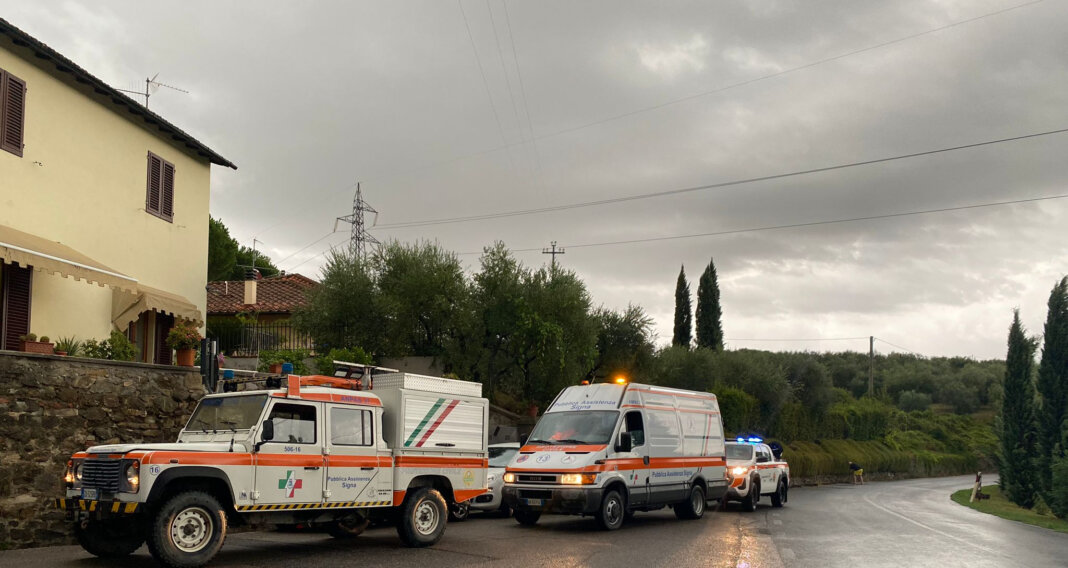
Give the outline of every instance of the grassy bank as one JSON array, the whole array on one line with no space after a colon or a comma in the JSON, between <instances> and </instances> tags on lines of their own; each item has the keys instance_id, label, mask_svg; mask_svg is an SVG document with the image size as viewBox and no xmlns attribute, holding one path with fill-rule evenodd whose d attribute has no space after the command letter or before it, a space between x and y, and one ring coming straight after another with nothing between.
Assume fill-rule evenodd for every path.
<instances>
[{"instance_id":1,"label":"grassy bank","mask_svg":"<svg viewBox=\"0 0 1068 568\"><path fill-rule=\"evenodd\" d=\"M910 477L932 477L963 474L974 472L977 466L977 459L970 456L925 450L895 449L884 443L875 441L833 440L823 440L818 443L797 441L786 444L783 457L790 465L793 478L816 478L825 476L848 477L850 473L848 462L853 461L861 465L867 474L890 473Z\"/></svg>"},{"instance_id":2,"label":"grassy bank","mask_svg":"<svg viewBox=\"0 0 1068 568\"><path fill-rule=\"evenodd\" d=\"M990 495L990 499L973 502L969 502L972 489L965 489L954 492L951 496L952 501L984 513L995 515L1002 518L1033 525L1068 534L1068 520L1058 519L1050 513L1043 515L1031 510L1020 507L1006 499L998 486L988 486L983 488L983 492Z\"/></svg>"}]
</instances>

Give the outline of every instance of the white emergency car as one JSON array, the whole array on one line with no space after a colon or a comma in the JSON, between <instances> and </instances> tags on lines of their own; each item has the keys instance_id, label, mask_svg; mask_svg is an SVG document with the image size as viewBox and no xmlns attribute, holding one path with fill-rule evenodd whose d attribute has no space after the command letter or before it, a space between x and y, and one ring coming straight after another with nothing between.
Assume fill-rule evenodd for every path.
<instances>
[{"instance_id":1,"label":"white emergency car","mask_svg":"<svg viewBox=\"0 0 1068 568\"><path fill-rule=\"evenodd\" d=\"M504 502L515 510L516 521L525 525L535 524L543 513L593 515L604 529L619 529L625 518L636 511L648 511L670 506L681 519L699 519L704 513L707 499L719 499L726 489L723 429L718 404L713 394L638 384L598 384L568 387L557 396L505 472Z\"/></svg>"},{"instance_id":2,"label":"white emergency car","mask_svg":"<svg viewBox=\"0 0 1068 568\"><path fill-rule=\"evenodd\" d=\"M394 523L404 544L418 548L436 543L444 533L448 504L471 499L486 492L488 403L478 383L399 373L366 376L368 390L361 381L322 376L287 376L284 387L209 395L202 399L175 443L100 445L72 455L66 476L66 495L55 504L66 510L79 543L91 554L112 558L130 554L147 541L150 552L161 564L178 567L203 566L222 546L229 525L287 525L324 526L337 537L356 536L372 521Z\"/></svg>"},{"instance_id":3,"label":"white emergency car","mask_svg":"<svg viewBox=\"0 0 1068 568\"><path fill-rule=\"evenodd\" d=\"M506 517L510 515L510 510L503 500L503 477L507 466L520 450L520 444L515 442L489 445L488 450L489 454L488 459L489 468L487 477L488 491L476 497L470 501L470 509L481 511L499 512Z\"/></svg>"},{"instance_id":4,"label":"white emergency car","mask_svg":"<svg viewBox=\"0 0 1068 568\"><path fill-rule=\"evenodd\" d=\"M790 472L788 462L781 460L781 447L777 453L759 437L740 437L726 444L727 474L731 482L723 501L736 501L741 503L744 510L751 512L755 510L762 495L770 496L773 507L781 507L787 502L790 479Z\"/></svg>"}]
</instances>

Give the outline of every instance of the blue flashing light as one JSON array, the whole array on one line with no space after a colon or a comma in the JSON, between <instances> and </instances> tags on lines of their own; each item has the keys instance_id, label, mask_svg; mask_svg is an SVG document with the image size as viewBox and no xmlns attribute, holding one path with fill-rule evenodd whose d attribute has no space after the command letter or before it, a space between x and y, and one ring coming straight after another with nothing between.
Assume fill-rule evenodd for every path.
<instances>
[{"instance_id":1,"label":"blue flashing light","mask_svg":"<svg viewBox=\"0 0 1068 568\"><path fill-rule=\"evenodd\" d=\"M287 375L292 374L294 367L292 363L286 362L282 364L282 374Z\"/></svg>"},{"instance_id":2,"label":"blue flashing light","mask_svg":"<svg viewBox=\"0 0 1068 568\"><path fill-rule=\"evenodd\" d=\"M763 439L759 437L750 437L746 440L751 443L762 443Z\"/></svg>"},{"instance_id":3,"label":"blue flashing light","mask_svg":"<svg viewBox=\"0 0 1068 568\"><path fill-rule=\"evenodd\" d=\"M739 443L745 443L745 438L741 437L737 437L736 440Z\"/></svg>"}]
</instances>

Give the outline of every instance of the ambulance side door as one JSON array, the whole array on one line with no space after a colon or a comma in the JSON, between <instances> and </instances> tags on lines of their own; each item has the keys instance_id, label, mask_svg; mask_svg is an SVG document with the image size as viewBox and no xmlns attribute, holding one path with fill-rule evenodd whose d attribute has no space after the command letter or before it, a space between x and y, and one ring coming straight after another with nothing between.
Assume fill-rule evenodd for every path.
<instances>
[{"instance_id":1,"label":"ambulance side door","mask_svg":"<svg viewBox=\"0 0 1068 568\"><path fill-rule=\"evenodd\" d=\"M646 440L644 421L642 410L638 409L627 410L620 422L619 433L630 433L632 447L630 455L631 459L625 461L629 464L620 473L626 478L629 492L629 505L634 506L647 505L649 497L649 446ZM613 443L618 442L618 434Z\"/></svg>"}]
</instances>

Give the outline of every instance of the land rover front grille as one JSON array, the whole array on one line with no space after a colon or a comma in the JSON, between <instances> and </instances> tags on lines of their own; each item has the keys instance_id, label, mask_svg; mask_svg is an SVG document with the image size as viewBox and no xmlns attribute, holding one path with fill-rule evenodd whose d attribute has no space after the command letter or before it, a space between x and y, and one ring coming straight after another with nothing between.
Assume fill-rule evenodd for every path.
<instances>
[{"instance_id":1,"label":"land rover front grille","mask_svg":"<svg viewBox=\"0 0 1068 568\"><path fill-rule=\"evenodd\" d=\"M116 459L95 459L91 458L85 460L82 466L82 487L99 489L105 492L115 493L119 491L122 474L122 460Z\"/></svg>"}]
</instances>

